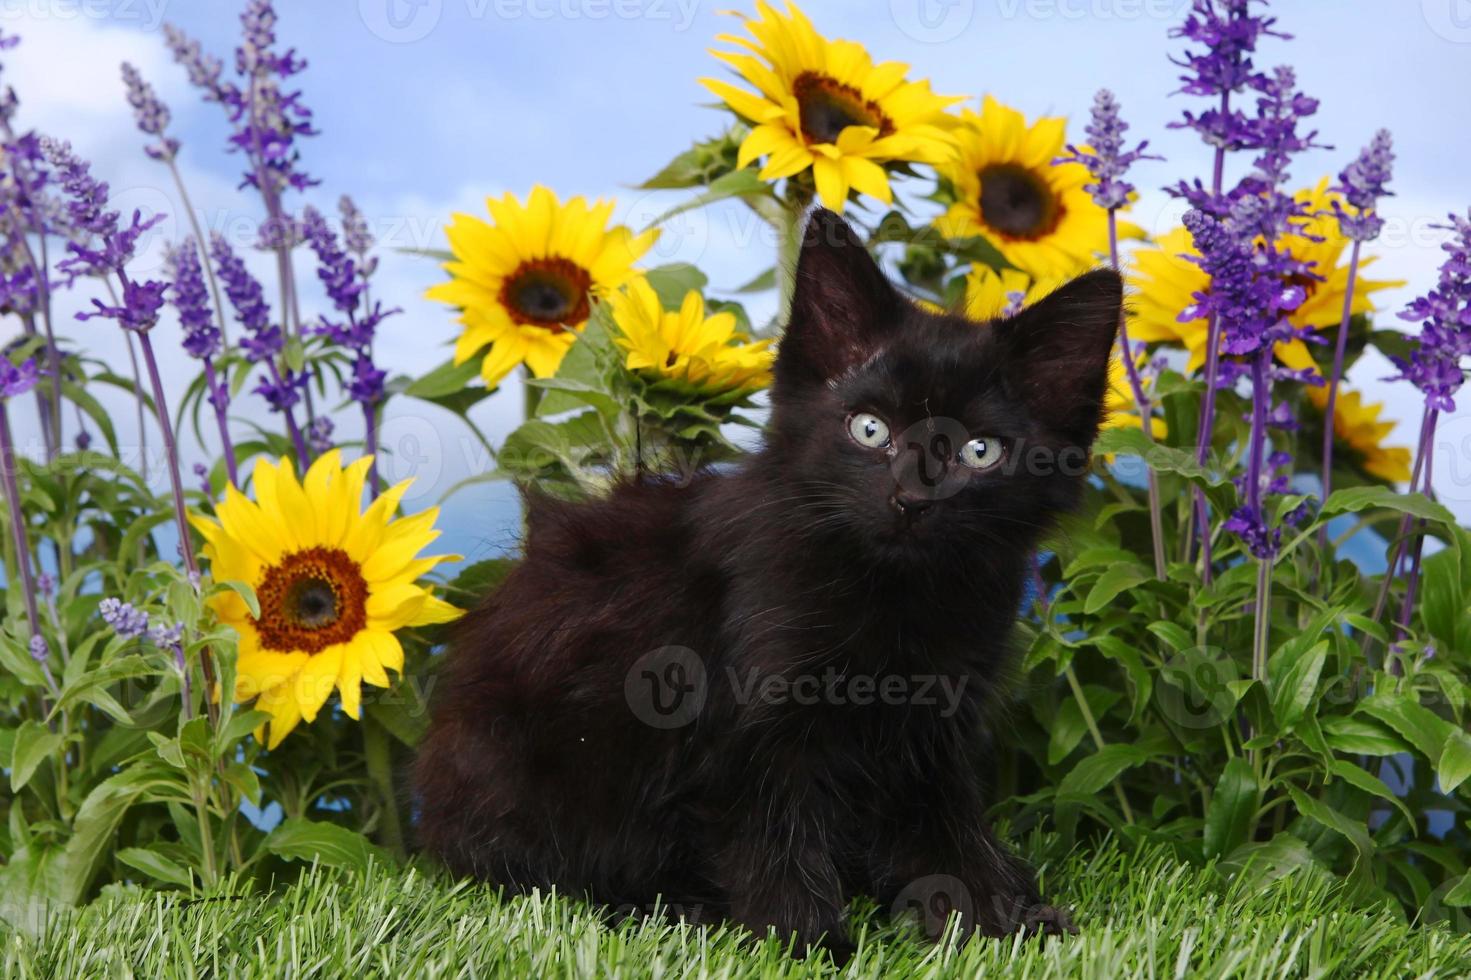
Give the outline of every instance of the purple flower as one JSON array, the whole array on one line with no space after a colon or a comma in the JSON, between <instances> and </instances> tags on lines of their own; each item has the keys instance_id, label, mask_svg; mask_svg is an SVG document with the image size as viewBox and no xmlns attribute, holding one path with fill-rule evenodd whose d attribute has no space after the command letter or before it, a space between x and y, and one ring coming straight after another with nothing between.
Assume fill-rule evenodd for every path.
<instances>
[{"instance_id":1,"label":"purple flower","mask_svg":"<svg viewBox=\"0 0 1471 980\"><path fill-rule=\"evenodd\" d=\"M348 394L355 400L365 405L372 405L382 400L384 396L384 383L387 373L375 368L371 359L365 352L360 352L354 364L353 378L347 386Z\"/></svg>"},{"instance_id":2,"label":"purple flower","mask_svg":"<svg viewBox=\"0 0 1471 980\"><path fill-rule=\"evenodd\" d=\"M145 81L135 67L125 61L120 68L127 90L127 99L133 109L138 127L143 133L156 137L158 142L145 148L145 152L152 158L165 161L172 160L179 148L179 141L164 135L170 119L170 113L166 105L160 100L151 84Z\"/></svg>"},{"instance_id":3,"label":"purple flower","mask_svg":"<svg viewBox=\"0 0 1471 980\"><path fill-rule=\"evenodd\" d=\"M33 634L30 638L28 644L29 653L33 660L39 663L43 663L49 659L50 652L48 642L39 634Z\"/></svg>"},{"instance_id":4,"label":"purple flower","mask_svg":"<svg viewBox=\"0 0 1471 980\"><path fill-rule=\"evenodd\" d=\"M1375 135L1370 145L1361 150L1356 159L1339 174L1339 183L1335 188L1355 210L1351 215L1336 199L1332 205L1342 233L1352 241L1368 241L1377 238L1384 222L1377 214L1378 201L1382 197L1394 195L1386 187L1392 176L1393 153L1391 133L1381 128Z\"/></svg>"},{"instance_id":5,"label":"purple flower","mask_svg":"<svg viewBox=\"0 0 1471 980\"><path fill-rule=\"evenodd\" d=\"M1454 396L1465 379L1460 366L1462 359L1471 354L1471 211L1467 217L1449 214L1448 224L1435 226L1452 233L1442 249L1448 254L1440 269L1437 285L1426 294L1413 300L1400 315L1402 319L1421 322L1420 342L1408 360L1394 359L1401 372L1395 379L1408 379L1424 393L1429 407L1443 411L1454 411Z\"/></svg>"},{"instance_id":6,"label":"purple flower","mask_svg":"<svg viewBox=\"0 0 1471 980\"><path fill-rule=\"evenodd\" d=\"M356 312L364 286L358 279L355 262L340 246L336 235L328 225L324 216L313 207L307 206L303 211L303 232L319 261L318 276L337 310L350 316Z\"/></svg>"},{"instance_id":7,"label":"purple flower","mask_svg":"<svg viewBox=\"0 0 1471 980\"><path fill-rule=\"evenodd\" d=\"M160 282L125 279L123 285L122 306L108 305L97 299L92 300L97 312L76 314L81 321L103 316L114 319L125 329L141 333L150 330L157 322L159 313L164 303L166 285Z\"/></svg>"},{"instance_id":8,"label":"purple flower","mask_svg":"<svg viewBox=\"0 0 1471 980\"><path fill-rule=\"evenodd\" d=\"M361 266L360 275L364 278L370 277L376 266L376 260L367 257L375 242L366 220L352 199L347 195L342 195L339 200L339 212L342 222L344 241L349 251L358 257Z\"/></svg>"},{"instance_id":9,"label":"purple flower","mask_svg":"<svg viewBox=\"0 0 1471 980\"><path fill-rule=\"evenodd\" d=\"M1085 187L1097 205L1107 210L1116 209L1126 204L1135 186L1122 179L1129 168L1140 159L1163 159L1156 156L1146 155L1147 141L1139 143L1133 151L1125 151L1123 135L1129 127L1119 116L1119 105L1111 90L1101 89L1096 93L1090 123L1085 130L1090 139L1091 151L1069 144L1066 148L1069 155L1058 159L1054 163L1075 162L1086 166L1094 181Z\"/></svg>"},{"instance_id":10,"label":"purple flower","mask_svg":"<svg viewBox=\"0 0 1471 980\"><path fill-rule=\"evenodd\" d=\"M1391 380L1408 380L1421 390L1429 407L1444 412L1455 411L1454 396L1464 382L1464 373L1460 365L1464 358L1471 355L1471 211L1466 218L1451 213L1448 224L1435 226L1453 233L1442 248L1448 254L1440 269L1437 285L1426 294L1413 300L1399 316L1403 319L1422 323L1418 346L1407 359L1392 358L1401 372Z\"/></svg>"},{"instance_id":11,"label":"purple flower","mask_svg":"<svg viewBox=\"0 0 1471 980\"><path fill-rule=\"evenodd\" d=\"M203 53L199 44L173 25L164 25L166 40L177 62L187 67L191 83L203 90L207 100L224 105L234 130L228 140L233 149L244 153L250 163L240 186L254 186L268 197L268 210L274 214L278 208L271 205L287 187L302 190L317 183L298 169L299 154L295 147L296 137L316 135L311 125L311 111L302 104L299 91L283 91L281 84L307 67L292 49L280 54L274 50L276 13L270 0L249 0L241 16L242 43L235 51L235 69L241 80L239 85L222 79L223 67L221 60Z\"/></svg>"},{"instance_id":12,"label":"purple flower","mask_svg":"<svg viewBox=\"0 0 1471 980\"><path fill-rule=\"evenodd\" d=\"M216 233L211 236L210 253L215 262L227 296L236 314L236 318L249 334L240 341L250 361L256 362L278 355L284 347L281 330L270 323L270 310L265 300L262 286L250 273L222 236Z\"/></svg>"},{"instance_id":13,"label":"purple flower","mask_svg":"<svg viewBox=\"0 0 1471 980\"><path fill-rule=\"evenodd\" d=\"M328 416L323 415L315 417L308 426L307 437L309 445L313 453L319 455L326 452L332 448L334 424Z\"/></svg>"},{"instance_id":14,"label":"purple flower","mask_svg":"<svg viewBox=\"0 0 1471 980\"><path fill-rule=\"evenodd\" d=\"M223 64L220 59L203 53L198 41L190 38L174 25L166 23L163 27L165 42L174 56L176 62L186 67L191 84L203 90L207 101L227 103L238 94L233 84L221 80Z\"/></svg>"},{"instance_id":15,"label":"purple flower","mask_svg":"<svg viewBox=\"0 0 1471 980\"><path fill-rule=\"evenodd\" d=\"M207 497L213 497L213 490L209 476L208 468L203 463L195 463L192 468L193 473L199 481L199 486L203 494Z\"/></svg>"},{"instance_id":16,"label":"purple flower","mask_svg":"<svg viewBox=\"0 0 1471 980\"><path fill-rule=\"evenodd\" d=\"M197 244L191 236L185 239L181 245L168 253L167 263L172 273L171 300L178 313L184 333L183 347L190 356L199 359L213 358L221 352L221 337L219 329L214 325Z\"/></svg>"},{"instance_id":17,"label":"purple flower","mask_svg":"<svg viewBox=\"0 0 1471 980\"><path fill-rule=\"evenodd\" d=\"M0 357L0 398L11 398L30 392L39 381L40 372L34 358L29 358L18 366L6 358Z\"/></svg>"},{"instance_id":18,"label":"purple flower","mask_svg":"<svg viewBox=\"0 0 1471 980\"><path fill-rule=\"evenodd\" d=\"M289 370L282 376L274 370L260 379L253 391L264 399L274 412L287 412L300 402L309 379L307 374L294 372Z\"/></svg>"},{"instance_id":19,"label":"purple flower","mask_svg":"<svg viewBox=\"0 0 1471 980\"><path fill-rule=\"evenodd\" d=\"M1257 116L1251 121L1249 147L1261 151L1254 161L1256 169L1243 180L1240 188L1242 192L1272 194L1285 185L1288 176L1287 167L1294 155L1310 148L1325 148L1315 142L1317 131L1300 134L1297 129L1302 120L1316 113L1320 102L1297 90L1295 72L1286 65L1275 68L1270 76L1261 76L1252 85L1261 94L1257 100ZM1285 231L1285 216L1281 230ZM1282 195L1290 203L1292 198Z\"/></svg>"},{"instance_id":20,"label":"purple flower","mask_svg":"<svg viewBox=\"0 0 1471 980\"><path fill-rule=\"evenodd\" d=\"M1199 46L1172 61L1183 69L1181 93L1211 98L1215 104L1200 113L1184 110L1182 120L1170 124L1171 128L1193 128L1205 143L1218 150L1216 184L1220 176L1220 153L1249 146L1255 143L1252 118L1231 102L1232 96L1262 84L1264 76L1256 70L1252 58L1260 38L1268 36L1286 39L1291 36L1274 30L1275 19L1252 13L1251 6L1264 0L1192 0L1191 12L1181 26L1171 31L1170 37L1187 39ZM1185 199L1191 207L1223 215L1228 202L1218 201L1219 187L1206 188L1199 180L1181 182L1166 190Z\"/></svg>"},{"instance_id":21,"label":"purple flower","mask_svg":"<svg viewBox=\"0 0 1471 980\"><path fill-rule=\"evenodd\" d=\"M276 16L271 0L249 0L241 17L243 42L236 50L236 70L246 84L243 91L237 89L227 101L236 130L229 141L246 154L253 164L243 183L276 197L287 187L303 190L317 182L298 169L299 153L295 148L296 137L317 135L311 124L311 112L301 102L299 91L283 92L280 83L304 70L307 64L291 49L279 54L274 50Z\"/></svg>"},{"instance_id":22,"label":"purple flower","mask_svg":"<svg viewBox=\"0 0 1471 980\"><path fill-rule=\"evenodd\" d=\"M102 599L98 608L106 624L123 639L135 639L144 635L149 626L149 618L147 614L128 603L112 597Z\"/></svg>"},{"instance_id":23,"label":"purple flower","mask_svg":"<svg viewBox=\"0 0 1471 980\"><path fill-rule=\"evenodd\" d=\"M36 578L36 586L41 595L49 599L55 591L56 587L56 579L48 573L43 572Z\"/></svg>"},{"instance_id":24,"label":"purple flower","mask_svg":"<svg viewBox=\"0 0 1471 980\"><path fill-rule=\"evenodd\" d=\"M122 270L133 257L140 235L165 217L162 213L143 221L140 211L135 210L127 226L119 226L119 212L105 210L109 197L108 185L91 176L89 164L77 157L68 143L42 137L39 144L42 155L55 171L58 182L66 199L63 221L71 257L58 263L58 269L65 274L70 282L83 275L95 275Z\"/></svg>"}]
</instances>

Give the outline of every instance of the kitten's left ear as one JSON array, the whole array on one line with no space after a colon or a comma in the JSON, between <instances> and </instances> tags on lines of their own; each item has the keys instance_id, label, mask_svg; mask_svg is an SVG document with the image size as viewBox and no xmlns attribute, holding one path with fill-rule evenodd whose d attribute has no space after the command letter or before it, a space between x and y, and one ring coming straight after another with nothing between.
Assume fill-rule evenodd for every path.
<instances>
[{"instance_id":1,"label":"kitten's left ear","mask_svg":"<svg viewBox=\"0 0 1471 980\"><path fill-rule=\"evenodd\" d=\"M779 385L798 383L822 383L865 361L898 327L904 301L889 282L860 239L842 218L825 208L814 209L807 223L797 262L790 318L780 345L775 369Z\"/></svg>"},{"instance_id":2,"label":"kitten's left ear","mask_svg":"<svg viewBox=\"0 0 1471 980\"><path fill-rule=\"evenodd\" d=\"M1050 426L1080 446L1091 445L1101 418L1110 362L1123 312L1123 284L1117 270L1101 268L1078 277L1014 316L993 324L1006 350L1012 378L1020 387L1030 407Z\"/></svg>"}]
</instances>

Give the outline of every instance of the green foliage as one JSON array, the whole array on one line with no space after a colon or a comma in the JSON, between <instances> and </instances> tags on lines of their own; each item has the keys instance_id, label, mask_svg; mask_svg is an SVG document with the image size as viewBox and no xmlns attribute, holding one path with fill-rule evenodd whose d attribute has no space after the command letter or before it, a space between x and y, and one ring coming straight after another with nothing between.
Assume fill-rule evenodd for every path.
<instances>
[{"instance_id":1,"label":"green foliage","mask_svg":"<svg viewBox=\"0 0 1471 980\"><path fill-rule=\"evenodd\" d=\"M1154 577L1142 494L1105 469L1086 510L1056 535L1047 574L1056 585L1024 659L1029 675L1012 743L1027 759L1013 778L1022 821L1057 827L1069 841L1106 829L1135 844L1163 843L1182 860L1242 869L1263 861L1283 869L1306 866L1337 876L1356 901L1389 902L1410 917L1471 899L1464 884L1471 847L1471 647L1466 642L1471 605L1470 540L1445 507L1422 496L1367 483L1337 490L1289 536L1271 573L1266 662L1252 663L1257 564L1230 535L1216 537L1217 576L1207 584L1196 564L1171 563L1163 581ZM1425 519L1450 545L1426 561L1422 601L1404 634L1371 617L1380 581L1320 550L1318 529L1332 517L1386 515ZM1118 454L1115 469L1146 460L1159 477L1163 501L1185 500L1199 487L1219 512L1235 499L1221 460L1202 466L1182 445L1154 444L1138 430L1115 429L1099 438L1098 451ZM1174 416L1193 415L1179 401L1199 397L1191 386L1161 386ZM1176 521L1166 521L1165 554L1181 554ZM1085 738L1078 720L1086 715L1097 729Z\"/></svg>"}]
</instances>

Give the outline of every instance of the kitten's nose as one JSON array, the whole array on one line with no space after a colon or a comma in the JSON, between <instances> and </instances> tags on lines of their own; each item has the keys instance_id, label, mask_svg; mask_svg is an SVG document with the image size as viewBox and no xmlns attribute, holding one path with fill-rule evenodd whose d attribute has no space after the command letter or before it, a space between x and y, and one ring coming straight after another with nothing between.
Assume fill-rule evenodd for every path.
<instances>
[{"instance_id":1,"label":"kitten's nose","mask_svg":"<svg viewBox=\"0 0 1471 980\"><path fill-rule=\"evenodd\" d=\"M902 517L911 523L917 521L928 508L935 502L929 497L902 490L896 490L890 498L891 507Z\"/></svg>"}]
</instances>

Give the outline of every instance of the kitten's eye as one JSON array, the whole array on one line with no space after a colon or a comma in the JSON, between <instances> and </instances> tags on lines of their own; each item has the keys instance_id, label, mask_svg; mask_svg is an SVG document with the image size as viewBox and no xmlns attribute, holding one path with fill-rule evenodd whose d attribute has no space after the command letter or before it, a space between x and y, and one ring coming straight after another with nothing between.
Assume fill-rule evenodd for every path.
<instances>
[{"instance_id":1,"label":"kitten's eye","mask_svg":"<svg viewBox=\"0 0 1471 980\"><path fill-rule=\"evenodd\" d=\"M877 449L886 448L890 442L890 430L886 423L873 414L867 413L856 413L849 418L848 423L849 434L856 442L865 447Z\"/></svg>"},{"instance_id":2,"label":"kitten's eye","mask_svg":"<svg viewBox=\"0 0 1471 980\"><path fill-rule=\"evenodd\" d=\"M1001 439L994 437L981 437L968 441L961 449L959 453L960 462L967 467L978 470L985 470L997 464L1002 458L1004 449Z\"/></svg>"}]
</instances>

